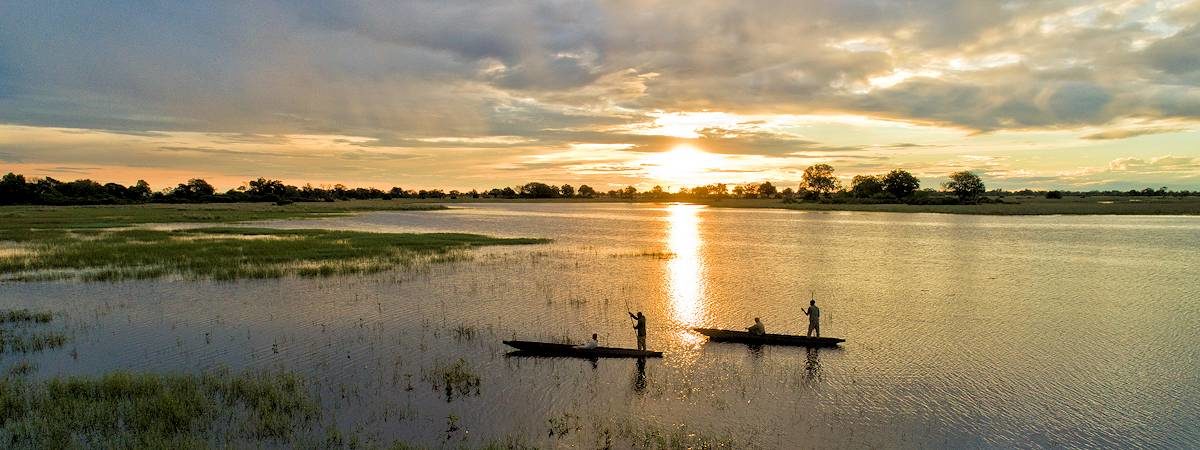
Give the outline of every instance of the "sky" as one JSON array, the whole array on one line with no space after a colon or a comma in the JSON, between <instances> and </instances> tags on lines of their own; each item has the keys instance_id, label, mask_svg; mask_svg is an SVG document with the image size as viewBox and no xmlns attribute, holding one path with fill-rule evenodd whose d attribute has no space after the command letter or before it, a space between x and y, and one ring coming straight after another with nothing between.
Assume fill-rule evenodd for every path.
<instances>
[{"instance_id":1,"label":"sky","mask_svg":"<svg viewBox=\"0 0 1200 450\"><path fill-rule=\"evenodd\" d=\"M459 189L512 186L531 181L590 185L599 190L660 185L669 189L716 182L798 184L805 166L827 162L841 179L903 168L934 187L953 171L974 170L991 188L1092 189L1159 187L1200 190L1200 1L702 1L207 1L0 1L0 171L68 180L86 178L130 184L143 178L159 189L199 176L224 189L261 176L297 184Z\"/></svg>"}]
</instances>

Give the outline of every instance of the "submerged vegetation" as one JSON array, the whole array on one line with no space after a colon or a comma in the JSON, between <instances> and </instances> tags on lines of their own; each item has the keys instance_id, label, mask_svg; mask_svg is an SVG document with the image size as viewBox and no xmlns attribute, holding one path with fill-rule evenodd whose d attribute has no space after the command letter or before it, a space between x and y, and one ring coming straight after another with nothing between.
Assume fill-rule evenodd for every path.
<instances>
[{"instance_id":1,"label":"submerged vegetation","mask_svg":"<svg viewBox=\"0 0 1200 450\"><path fill-rule=\"evenodd\" d=\"M43 382L32 382L16 375L0 380L0 442L11 448L74 448L78 447L125 448L203 448L232 445L242 442L286 442L296 432L319 416L319 408L299 378L284 372L231 374L227 369L200 375L173 374L167 375L117 372L98 377L58 378Z\"/></svg>"},{"instance_id":2,"label":"submerged vegetation","mask_svg":"<svg viewBox=\"0 0 1200 450\"><path fill-rule=\"evenodd\" d=\"M54 317L53 313L45 311L31 311L27 309L0 310L0 354L12 352L17 353L31 353L63 346L68 340L67 336L59 332L42 330L25 326L26 325L38 325L50 322Z\"/></svg>"},{"instance_id":3,"label":"submerged vegetation","mask_svg":"<svg viewBox=\"0 0 1200 450\"><path fill-rule=\"evenodd\" d=\"M108 281L159 277L169 275L223 280L243 278L268 278L292 275L308 277L377 272L397 267L410 267L416 264L454 260L464 257L460 250L478 246L526 244L546 242L538 239L494 238L479 235L447 233L401 234L322 230L286 230L233 227L208 227L182 230L122 229L107 230L46 230L28 251L0 258L0 273L9 279L26 280L76 278L92 281Z\"/></svg>"}]
</instances>

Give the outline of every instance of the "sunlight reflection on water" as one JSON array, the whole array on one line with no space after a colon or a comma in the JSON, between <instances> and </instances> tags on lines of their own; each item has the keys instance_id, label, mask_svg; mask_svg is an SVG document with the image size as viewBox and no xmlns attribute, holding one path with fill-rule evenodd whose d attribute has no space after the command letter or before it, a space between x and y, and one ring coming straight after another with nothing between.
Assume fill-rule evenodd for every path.
<instances>
[{"instance_id":1,"label":"sunlight reflection on water","mask_svg":"<svg viewBox=\"0 0 1200 450\"><path fill-rule=\"evenodd\" d=\"M667 276L672 308L672 319L685 326L694 326L698 324L703 306L704 290L703 277L704 268L700 253L702 242L700 232L700 222L698 211L705 206L685 204L672 204L667 208L669 213L667 240L668 248L674 255L668 264Z\"/></svg>"}]
</instances>

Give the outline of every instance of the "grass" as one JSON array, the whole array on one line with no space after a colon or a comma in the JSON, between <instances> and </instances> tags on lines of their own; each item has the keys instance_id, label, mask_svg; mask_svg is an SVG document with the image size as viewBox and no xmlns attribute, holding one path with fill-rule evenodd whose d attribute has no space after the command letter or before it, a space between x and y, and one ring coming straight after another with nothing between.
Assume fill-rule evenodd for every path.
<instances>
[{"instance_id":1,"label":"grass","mask_svg":"<svg viewBox=\"0 0 1200 450\"><path fill-rule=\"evenodd\" d=\"M96 229L160 223L225 223L261 220L335 216L365 211L389 210L408 211L421 211L447 209L443 205L424 203L412 203L380 200L376 201L354 201L323 203L298 203L282 206L266 203L210 204L163 204L96 206L8 206L0 207L0 239L17 242L38 241L41 234L68 229Z\"/></svg>"},{"instance_id":2,"label":"grass","mask_svg":"<svg viewBox=\"0 0 1200 450\"><path fill-rule=\"evenodd\" d=\"M27 323L31 322L40 323L49 323L53 318L53 313L46 311L31 311L28 309L19 309L15 310L8 310L0 311L0 325L11 323Z\"/></svg>"},{"instance_id":3,"label":"grass","mask_svg":"<svg viewBox=\"0 0 1200 450\"><path fill-rule=\"evenodd\" d=\"M442 233L378 233L324 230L288 230L219 226L194 229L168 230L127 227L147 223L233 221L318 215L376 209L435 209L441 206L375 202L348 202L328 204L305 204L301 206L228 205L64 207L36 208L30 207L0 208L0 279L28 281L34 280L77 279L96 281L155 278L172 275L222 280L292 276L315 277L378 272L398 267L457 260L465 257L463 250L484 245L508 245L546 243L543 239L497 238L468 234Z\"/></svg>"},{"instance_id":4,"label":"grass","mask_svg":"<svg viewBox=\"0 0 1200 450\"><path fill-rule=\"evenodd\" d=\"M0 441L6 448L206 448L240 442L287 442L294 434L319 416L319 409L298 377L284 372L234 374L224 370L200 375L174 374L163 375L117 372L98 377L58 378L35 383L20 377L0 379Z\"/></svg>"},{"instance_id":5,"label":"grass","mask_svg":"<svg viewBox=\"0 0 1200 450\"><path fill-rule=\"evenodd\" d=\"M26 309L19 309L15 310L0 310L0 354L11 352L18 353L29 353L62 347L68 340L67 336L59 332L34 330L27 329L22 325L33 324L45 324L53 320L53 313L46 311L33 311Z\"/></svg>"},{"instance_id":6,"label":"grass","mask_svg":"<svg viewBox=\"0 0 1200 450\"><path fill-rule=\"evenodd\" d=\"M917 205L895 204L841 204L804 202L800 203L787 203L774 199L734 199L700 202L715 207L738 208L768 208L813 211L850 211L995 215L1200 215L1200 197L1111 197L1091 196L1081 198L1077 196L1060 199L1046 199L1040 196L1006 196L1003 203L992 203L973 205Z\"/></svg>"},{"instance_id":7,"label":"grass","mask_svg":"<svg viewBox=\"0 0 1200 450\"><path fill-rule=\"evenodd\" d=\"M479 376L472 372L466 361L461 358L452 364L440 365L423 374L423 379L429 383L434 390L444 390L446 401L451 401L456 393L460 397L464 396L479 395L481 380Z\"/></svg>"}]
</instances>

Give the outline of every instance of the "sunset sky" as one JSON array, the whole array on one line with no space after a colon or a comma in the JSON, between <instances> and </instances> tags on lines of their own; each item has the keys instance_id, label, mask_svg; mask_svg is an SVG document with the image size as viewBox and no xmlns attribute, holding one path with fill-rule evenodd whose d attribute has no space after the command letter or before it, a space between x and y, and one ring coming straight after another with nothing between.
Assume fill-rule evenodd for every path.
<instances>
[{"instance_id":1,"label":"sunset sky","mask_svg":"<svg viewBox=\"0 0 1200 450\"><path fill-rule=\"evenodd\" d=\"M953 170L974 170L990 187L1095 189L1145 187L1200 189L1200 1L808 1L752 2L701 1L411 2L373 1L60 2L0 1L0 170L69 180L83 178L130 183L142 178L159 188L199 176L224 189L261 176L296 183L412 188L479 189L536 181L590 185L602 191L630 184L645 187L764 181L794 186L806 165L829 162L841 178L905 167L932 187Z\"/></svg>"}]
</instances>

